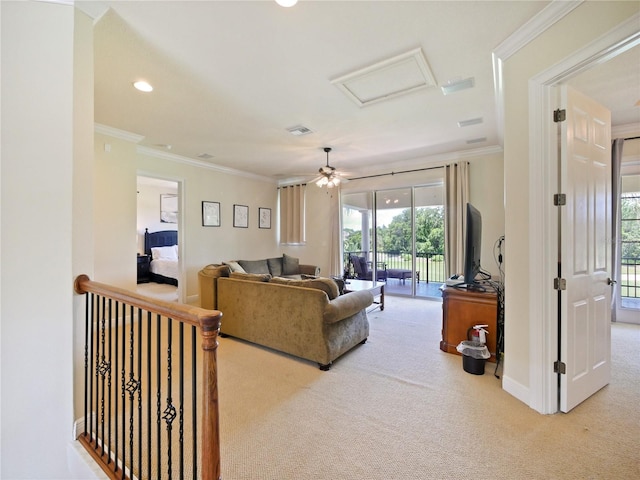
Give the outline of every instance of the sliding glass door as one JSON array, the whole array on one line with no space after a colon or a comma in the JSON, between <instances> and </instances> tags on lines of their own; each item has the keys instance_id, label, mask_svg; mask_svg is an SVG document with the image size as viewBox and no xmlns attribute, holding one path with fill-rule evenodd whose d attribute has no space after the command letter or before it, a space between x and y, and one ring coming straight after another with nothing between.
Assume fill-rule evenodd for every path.
<instances>
[{"instance_id":1,"label":"sliding glass door","mask_svg":"<svg viewBox=\"0 0 640 480\"><path fill-rule=\"evenodd\" d=\"M342 194L343 210L342 214L345 275L358 279L360 274L354 270L351 260L356 256L365 257L370 272L377 280L386 282L385 293L392 295L403 295L429 298L442 296L439 288L444 281L444 244L443 187L442 182L435 182L431 185Z\"/></svg>"}]
</instances>

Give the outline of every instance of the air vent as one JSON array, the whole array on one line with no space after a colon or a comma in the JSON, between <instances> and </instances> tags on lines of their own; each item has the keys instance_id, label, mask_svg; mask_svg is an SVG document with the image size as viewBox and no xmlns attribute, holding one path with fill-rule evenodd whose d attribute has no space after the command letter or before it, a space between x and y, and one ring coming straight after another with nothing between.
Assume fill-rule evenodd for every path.
<instances>
[{"instance_id":1,"label":"air vent","mask_svg":"<svg viewBox=\"0 0 640 480\"><path fill-rule=\"evenodd\" d=\"M288 128L287 129L288 132L295 136L300 136L308 134L313 133L312 130L304 126L300 125Z\"/></svg>"},{"instance_id":2,"label":"air vent","mask_svg":"<svg viewBox=\"0 0 640 480\"><path fill-rule=\"evenodd\" d=\"M467 144L474 144L479 143L486 142L487 138L485 137L478 137L480 138L471 139L466 141Z\"/></svg>"},{"instance_id":3,"label":"air vent","mask_svg":"<svg viewBox=\"0 0 640 480\"><path fill-rule=\"evenodd\" d=\"M460 121L458 123L458 127L465 127L469 126L483 123L483 118L481 117L477 117L479 118L474 118L466 120Z\"/></svg>"},{"instance_id":4,"label":"air vent","mask_svg":"<svg viewBox=\"0 0 640 480\"><path fill-rule=\"evenodd\" d=\"M209 160L213 158L213 155L206 153L202 153L196 156L199 158L205 160Z\"/></svg>"},{"instance_id":5,"label":"air vent","mask_svg":"<svg viewBox=\"0 0 640 480\"><path fill-rule=\"evenodd\" d=\"M468 77L470 78L462 79L450 80L445 84L441 86L442 94L446 95L474 87L475 83L474 77Z\"/></svg>"}]
</instances>

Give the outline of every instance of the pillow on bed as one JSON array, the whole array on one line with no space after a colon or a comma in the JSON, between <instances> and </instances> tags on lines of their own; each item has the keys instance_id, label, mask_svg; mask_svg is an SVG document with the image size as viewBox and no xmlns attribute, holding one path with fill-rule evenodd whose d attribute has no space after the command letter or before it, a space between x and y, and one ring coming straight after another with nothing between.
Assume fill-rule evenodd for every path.
<instances>
[{"instance_id":1,"label":"pillow on bed","mask_svg":"<svg viewBox=\"0 0 640 480\"><path fill-rule=\"evenodd\" d=\"M158 247L152 247L151 250L153 260L158 260L162 259L169 260L178 260L177 251L177 244L172 246Z\"/></svg>"}]
</instances>

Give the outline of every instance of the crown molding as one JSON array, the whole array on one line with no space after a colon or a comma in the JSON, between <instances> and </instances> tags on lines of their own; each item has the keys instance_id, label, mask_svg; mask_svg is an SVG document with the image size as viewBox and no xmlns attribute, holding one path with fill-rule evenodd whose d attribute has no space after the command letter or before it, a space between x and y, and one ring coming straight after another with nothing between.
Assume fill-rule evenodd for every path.
<instances>
[{"instance_id":1,"label":"crown molding","mask_svg":"<svg viewBox=\"0 0 640 480\"><path fill-rule=\"evenodd\" d=\"M264 182L276 184L276 180L269 177L246 172L231 168L221 166L202 161L189 158L143 146L137 146L136 152L141 154L191 166L207 169L230 175L242 177Z\"/></svg>"},{"instance_id":2,"label":"crown molding","mask_svg":"<svg viewBox=\"0 0 640 480\"><path fill-rule=\"evenodd\" d=\"M492 57L494 80L494 89L496 105L496 117L498 137L501 145L504 141L504 95L502 66L504 62L580 5L584 0L567 1L561 0L554 0L547 6L496 47L492 53Z\"/></svg>"},{"instance_id":3,"label":"crown molding","mask_svg":"<svg viewBox=\"0 0 640 480\"><path fill-rule=\"evenodd\" d=\"M104 125L95 122L94 127L95 132L130 142L134 143L138 143L144 139L144 136Z\"/></svg>"}]
</instances>

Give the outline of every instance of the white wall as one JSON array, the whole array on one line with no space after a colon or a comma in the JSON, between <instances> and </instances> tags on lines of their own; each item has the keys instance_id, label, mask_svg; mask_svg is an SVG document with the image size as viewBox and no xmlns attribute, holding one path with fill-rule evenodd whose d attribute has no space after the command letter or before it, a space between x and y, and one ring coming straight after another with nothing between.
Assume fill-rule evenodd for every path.
<instances>
[{"instance_id":1,"label":"white wall","mask_svg":"<svg viewBox=\"0 0 640 480\"><path fill-rule=\"evenodd\" d=\"M74 192L73 174L75 166L85 176L91 156L91 139L82 128L76 129L74 123L92 117L92 76L84 73L91 63L91 23L87 17L74 18L73 6L38 2L1 2L2 72L2 170L1 233L2 237L1 308L2 319L1 358L2 409L1 414L1 478L29 479L74 478L67 466L67 447L70 443L73 423L73 333L74 305L73 282L75 268L90 265L85 242L92 237L86 226L75 223L72 213L78 213L80 221L91 215L91 202L84 203L84 208L74 208L75 202L84 202L84 188ZM74 51L74 42L84 42L84 46Z\"/></svg>"},{"instance_id":2,"label":"white wall","mask_svg":"<svg viewBox=\"0 0 640 480\"><path fill-rule=\"evenodd\" d=\"M530 237L540 232L531 232L529 228L529 210L543 207L529 204L529 161L540 161L531 158L529 141L531 129L529 122L529 80L537 74L551 67L622 22L639 10L638 2L584 2L569 14L508 59L504 64L505 106L505 216L507 251L506 273L505 354L503 386L529 404L531 369L552 368L551 365L530 365L530 323L543 321L529 316L531 287L527 274L530 269L529 257Z\"/></svg>"}]
</instances>

